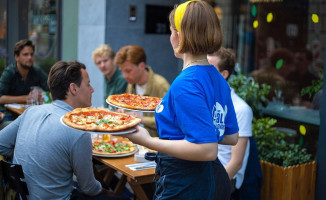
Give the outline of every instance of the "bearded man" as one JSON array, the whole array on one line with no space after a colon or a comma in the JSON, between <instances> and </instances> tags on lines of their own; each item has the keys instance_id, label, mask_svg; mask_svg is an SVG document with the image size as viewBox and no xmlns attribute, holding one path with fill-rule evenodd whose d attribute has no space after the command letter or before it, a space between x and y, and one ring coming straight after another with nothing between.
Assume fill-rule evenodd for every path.
<instances>
[{"instance_id":1,"label":"bearded man","mask_svg":"<svg viewBox=\"0 0 326 200\"><path fill-rule=\"evenodd\" d=\"M15 44L14 51L14 55L16 63L10 65L6 67L1 76L0 81L0 111L6 113L3 121L12 121L13 118L10 112L4 108L3 104L16 103L25 104L27 96L30 94L32 86L37 86L41 88L45 91L49 91L47 83L47 74L40 68L33 65L35 47L30 40L25 39L19 41Z\"/></svg>"}]
</instances>

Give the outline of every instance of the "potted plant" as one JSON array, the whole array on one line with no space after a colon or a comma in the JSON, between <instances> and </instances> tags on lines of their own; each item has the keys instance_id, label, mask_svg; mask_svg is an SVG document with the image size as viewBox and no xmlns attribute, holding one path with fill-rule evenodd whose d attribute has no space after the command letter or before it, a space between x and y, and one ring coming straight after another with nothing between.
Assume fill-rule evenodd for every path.
<instances>
[{"instance_id":1,"label":"potted plant","mask_svg":"<svg viewBox=\"0 0 326 200\"><path fill-rule=\"evenodd\" d=\"M251 107L254 115L254 117L261 117L262 115L262 108L267 106L268 102L268 100L266 97L269 92L270 88L270 86L266 84L260 84L256 83L252 77L248 77L242 74L238 74L240 75L232 75L228 81L230 87L234 89L237 94Z\"/></svg>"},{"instance_id":2,"label":"potted plant","mask_svg":"<svg viewBox=\"0 0 326 200\"><path fill-rule=\"evenodd\" d=\"M261 161L261 166L263 177L262 189L261 194L262 199L276 199L280 200L297 199L307 200L314 199L316 174L316 162L312 160L312 156L308 154L305 148L303 148L298 144L290 144L285 140L287 136L283 133L277 130L274 126L277 121L271 118L261 118L253 121L253 136L255 137L258 151L258 154Z\"/></svg>"},{"instance_id":3,"label":"potted plant","mask_svg":"<svg viewBox=\"0 0 326 200\"><path fill-rule=\"evenodd\" d=\"M266 97L270 90L270 86L263 84L260 85L251 78L246 77L245 75L240 74L229 79L229 84L241 98L243 98L251 107L254 114L254 118L252 126L253 137L255 138L258 151L258 155L260 160L263 180L262 183L261 198L265 200L277 200L300 199L305 200L310 199L314 199L316 172L316 162L312 160L312 156L308 154L306 149L297 144L292 144L286 140L287 135L277 130L275 126L277 120L272 118L262 118L261 109L268 104Z\"/></svg>"}]
</instances>

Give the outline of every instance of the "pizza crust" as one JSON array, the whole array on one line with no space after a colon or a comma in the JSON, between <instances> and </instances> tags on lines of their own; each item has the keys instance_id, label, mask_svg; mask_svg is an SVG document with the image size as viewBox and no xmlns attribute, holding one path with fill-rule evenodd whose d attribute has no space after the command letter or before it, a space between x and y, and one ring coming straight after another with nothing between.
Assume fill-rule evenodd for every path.
<instances>
[{"instance_id":1,"label":"pizza crust","mask_svg":"<svg viewBox=\"0 0 326 200\"><path fill-rule=\"evenodd\" d=\"M156 107L162 99L163 98L146 96L132 94L124 93L125 94L115 95L111 95L107 97L107 101L112 104L120 107L125 108L139 110L150 111L154 111ZM122 100L119 99L128 100L124 102ZM133 102L129 104L127 102ZM132 104L138 104L136 105L130 105Z\"/></svg>"}]
</instances>

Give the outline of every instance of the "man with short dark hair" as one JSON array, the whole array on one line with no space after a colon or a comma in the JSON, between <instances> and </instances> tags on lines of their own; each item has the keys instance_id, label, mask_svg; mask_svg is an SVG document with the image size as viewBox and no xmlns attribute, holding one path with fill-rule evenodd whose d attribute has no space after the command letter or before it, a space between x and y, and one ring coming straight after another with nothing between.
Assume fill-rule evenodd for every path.
<instances>
[{"instance_id":1,"label":"man with short dark hair","mask_svg":"<svg viewBox=\"0 0 326 200\"><path fill-rule=\"evenodd\" d=\"M31 91L31 86L37 86L41 87L44 91L48 91L49 89L47 85L47 76L45 72L39 67L33 66L34 56L34 52L35 48L33 44L30 40L24 39L16 43L14 49L14 55L16 63L10 65L6 67L1 76L0 81L0 105L0 111L5 112L5 117L2 121L9 121L13 120L11 113L4 108L2 104L14 103L26 103L26 98Z\"/></svg>"},{"instance_id":2,"label":"man with short dark hair","mask_svg":"<svg viewBox=\"0 0 326 200\"><path fill-rule=\"evenodd\" d=\"M109 191L102 188L101 183L96 180L93 173L92 156L92 143L90 134L87 132L71 128L65 125L61 121L61 117L75 108L91 107L91 97L94 90L90 84L90 80L84 64L77 62L67 62L59 61L50 69L48 83L53 100L53 104L45 104L38 106L29 107L24 113L0 132L0 154L5 155L13 155L13 162L22 165L29 193L28 199L101 199L105 197L107 199L117 199L109 194ZM79 190L73 190L73 175L76 175L78 182Z\"/></svg>"}]
</instances>

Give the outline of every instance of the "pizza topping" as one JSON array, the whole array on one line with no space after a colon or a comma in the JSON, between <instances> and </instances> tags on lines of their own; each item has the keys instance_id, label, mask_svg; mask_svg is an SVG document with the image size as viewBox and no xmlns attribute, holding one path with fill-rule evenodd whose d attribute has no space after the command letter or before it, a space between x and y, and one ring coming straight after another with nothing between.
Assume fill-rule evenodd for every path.
<instances>
[{"instance_id":1,"label":"pizza topping","mask_svg":"<svg viewBox=\"0 0 326 200\"><path fill-rule=\"evenodd\" d=\"M83 130L90 131L103 131L107 132L124 130L135 126L140 123L141 119L128 115L124 113L113 112L106 110L95 109L89 108L79 108L67 113L63 118L63 122L71 127Z\"/></svg>"},{"instance_id":2,"label":"pizza topping","mask_svg":"<svg viewBox=\"0 0 326 200\"><path fill-rule=\"evenodd\" d=\"M108 155L123 154L130 153L136 151L136 149L135 145L126 138L123 138L119 136L112 136L111 134L110 138L111 139L107 141L101 140L103 141L99 141L97 140L93 142L93 153L97 154Z\"/></svg>"},{"instance_id":3,"label":"pizza topping","mask_svg":"<svg viewBox=\"0 0 326 200\"><path fill-rule=\"evenodd\" d=\"M94 143L93 148L93 150L95 150L99 151L112 153L121 152L129 152L131 147L126 144L122 143L117 143L113 142L111 143L101 142L97 142L99 143Z\"/></svg>"}]
</instances>

